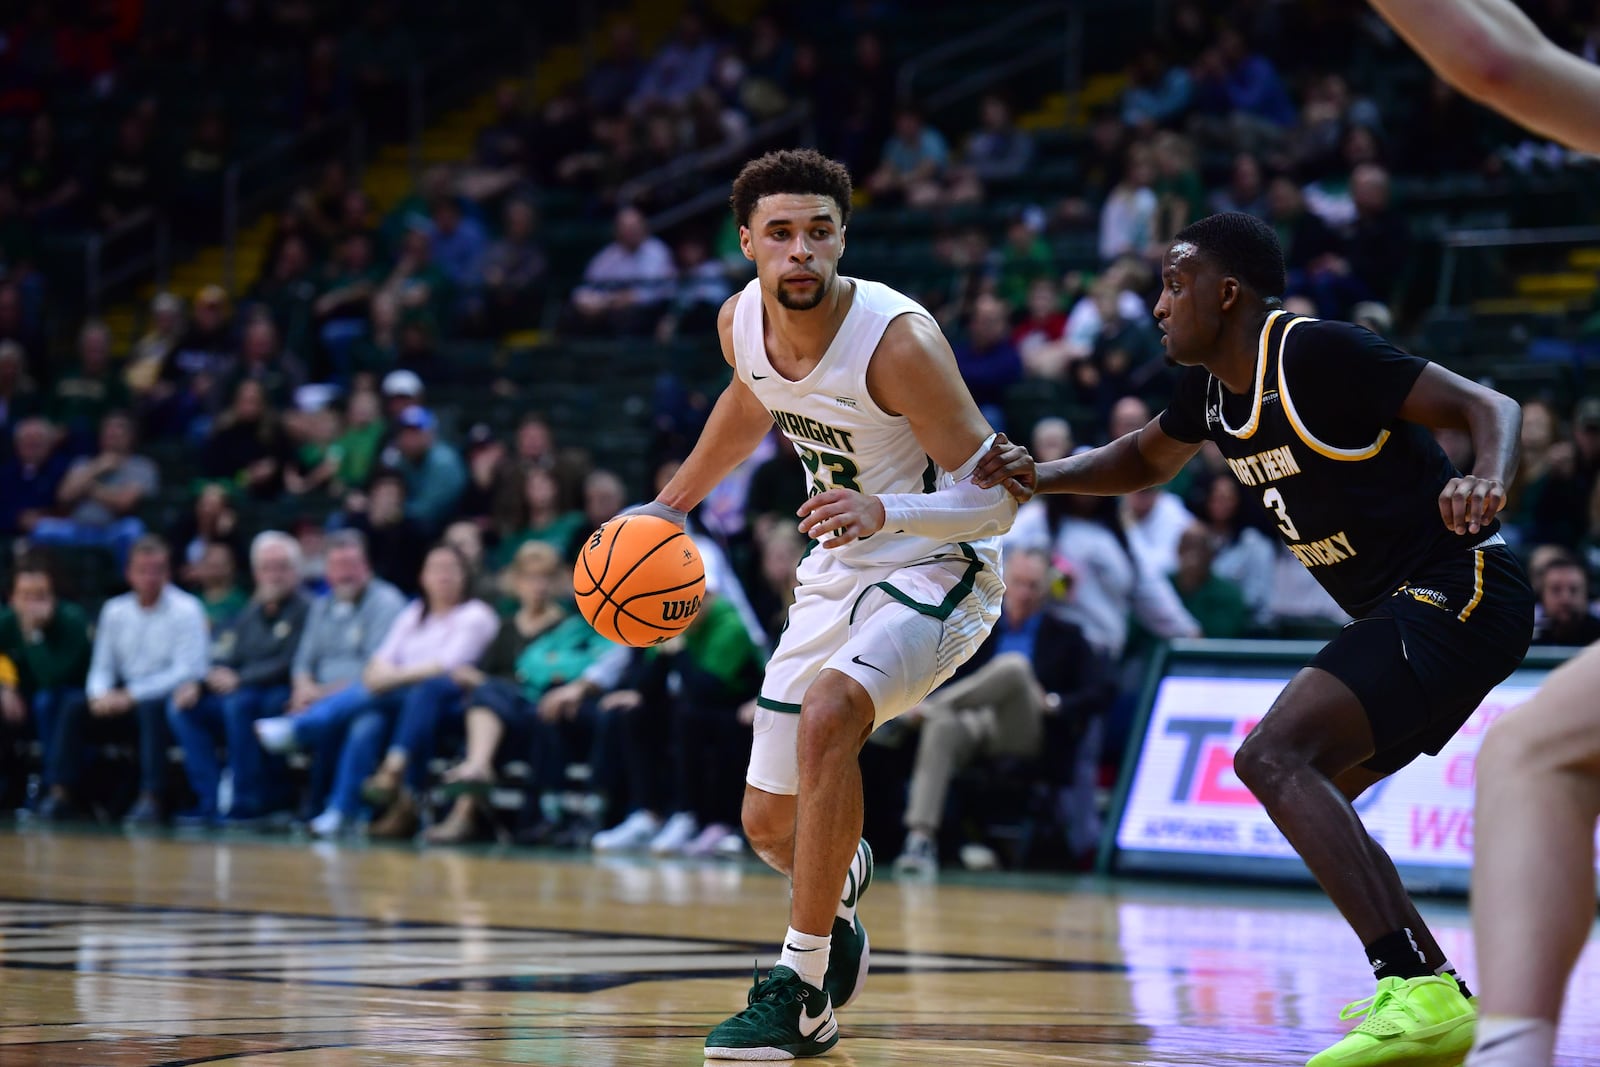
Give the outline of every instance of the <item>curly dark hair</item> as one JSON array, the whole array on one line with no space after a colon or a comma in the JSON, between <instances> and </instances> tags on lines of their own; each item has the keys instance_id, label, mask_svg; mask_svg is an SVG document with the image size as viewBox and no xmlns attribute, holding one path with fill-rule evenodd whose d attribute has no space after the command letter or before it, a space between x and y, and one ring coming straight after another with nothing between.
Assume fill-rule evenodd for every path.
<instances>
[{"instance_id":1,"label":"curly dark hair","mask_svg":"<svg viewBox=\"0 0 1600 1067\"><path fill-rule=\"evenodd\" d=\"M1287 286L1285 260L1275 232L1267 223L1253 216L1237 212L1226 212L1205 217L1183 228L1174 238L1174 242L1188 242L1195 246L1227 275L1235 277L1264 299L1281 298Z\"/></svg>"},{"instance_id":2,"label":"curly dark hair","mask_svg":"<svg viewBox=\"0 0 1600 1067\"><path fill-rule=\"evenodd\" d=\"M783 194L818 195L832 198L839 207L841 226L848 223L851 207L852 181L846 166L812 149L796 149L770 152L747 163L733 182L730 206L739 225L746 226L758 201L765 196Z\"/></svg>"}]
</instances>

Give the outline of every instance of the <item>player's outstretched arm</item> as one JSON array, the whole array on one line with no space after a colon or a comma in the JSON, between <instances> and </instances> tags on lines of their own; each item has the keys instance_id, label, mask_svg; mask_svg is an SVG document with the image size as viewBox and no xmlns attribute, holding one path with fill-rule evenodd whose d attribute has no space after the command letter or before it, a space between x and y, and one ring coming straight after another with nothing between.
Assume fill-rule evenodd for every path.
<instances>
[{"instance_id":1,"label":"player's outstretched arm","mask_svg":"<svg viewBox=\"0 0 1600 1067\"><path fill-rule=\"evenodd\" d=\"M656 503L680 512L690 511L702 501L717 484L753 453L773 424L771 415L745 383L735 376L719 397L696 444L677 472L656 498ZM732 343L732 326L734 309L739 298L737 294L725 302L719 314L718 326L724 360L731 366L735 365Z\"/></svg>"},{"instance_id":2,"label":"player's outstretched arm","mask_svg":"<svg viewBox=\"0 0 1600 1067\"><path fill-rule=\"evenodd\" d=\"M1129 493L1170 481L1199 450L1200 445L1175 440L1160 428L1158 417L1138 431L1130 433L1103 446L1072 456L1037 465L1037 492L1109 496ZM981 464L980 475L987 478L993 475Z\"/></svg>"},{"instance_id":3,"label":"player's outstretched arm","mask_svg":"<svg viewBox=\"0 0 1600 1067\"><path fill-rule=\"evenodd\" d=\"M1017 503L1004 488L981 487L969 480L972 472L996 436L969 393L947 341L935 323L922 315L902 315L889 325L869 365L865 383L874 402L885 411L904 415L920 447L939 468L953 474L956 484L931 493L887 494L871 496L845 489L833 489L812 498L800 509L802 533L821 538L834 531L834 538L822 541L824 548L835 548L884 528L951 542L1006 533L1015 518Z\"/></svg>"},{"instance_id":4,"label":"player's outstretched arm","mask_svg":"<svg viewBox=\"0 0 1600 1067\"><path fill-rule=\"evenodd\" d=\"M1475 459L1472 473L1449 481L1438 499L1444 524L1458 534L1475 534L1492 520L1505 503L1506 488L1516 470L1521 424L1521 406L1510 398L1464 378L1436 364L1429 364L1420 374L1399 410L1400 418L1434 429L1462 429L1470 435Z\"/></svg>"},{"instance_id":5,"label":"player's outstretched arm","mask_svg":"<svg viewBox=\"0 0 1600 1067\"><path fill-rule=\"evenodd\" d=\"M1552 43L1511 0L1370 0L1371 4L1441 77L1466 95L1534 131L1582 151L1600 154L1600 123L1592 103L1600 97L1600 69Z\"/></svg>"}]
</instances>

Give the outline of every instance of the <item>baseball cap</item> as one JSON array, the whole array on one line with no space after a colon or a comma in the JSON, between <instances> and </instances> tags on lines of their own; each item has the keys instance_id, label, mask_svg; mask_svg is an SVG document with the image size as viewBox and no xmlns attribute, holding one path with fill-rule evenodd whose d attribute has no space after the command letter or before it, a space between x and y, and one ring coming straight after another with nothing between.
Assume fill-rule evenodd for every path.
<instances>
[{"instance_id":1,"label":"baseball cap","mask_svg":"<svg viewBox=\"0 0 1600 1067\"><path fill-rule=\"evenodd\" d=\"M432 412L423 407L414 405L405 409L397 419L400 428L430 431L436 428L437 422Z\"/></svg>"},{"instance_id":2,"label":"baseball cap","mask_svg":"<svg viewBox=\"0 0 1600 1067\"><path fill-rule=\"evenodd\" d=\"M479 422L473 425L468 431L465 437L465 445L468 450L476 449L494 442L495 438L494 432L488 424Z\"/></svg>"},{"instance_id":3,"label":"baseball cap","mask_svg":"<svg viewBox=\"0 0 1600 1067\"><path fill-rule=\"evenodd\" d=\"M396 396L419 397L423 395L424 387L422 380L415 372L407 369L398 369L388 373L383 380L381 389L384 396Z\"/></svg>"}]
</instances>

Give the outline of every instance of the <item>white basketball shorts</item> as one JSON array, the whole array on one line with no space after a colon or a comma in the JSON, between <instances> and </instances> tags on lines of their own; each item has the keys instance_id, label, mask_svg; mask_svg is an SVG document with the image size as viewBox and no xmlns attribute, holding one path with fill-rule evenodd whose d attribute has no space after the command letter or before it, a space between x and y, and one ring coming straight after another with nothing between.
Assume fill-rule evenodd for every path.
<instances>
[{"instance_id":1,"label":"white basketball shorts","mask_svg":"<svg viewBox=\"0 0 1600 1067\"><path fill-rule=\"evenodd\" d=\"M999 570L965 545L956 545L949 553L907 565L873 570L843 563L819 546L811 549L798 568L799 585L777 648L767 667L754 719L752 753L746 782L771 794L794 795L798 790L797 744L800 714L806 691L825 668L842 672L860 684L873 700L875 728L915 706L977 650L998 619L1004 587Z\"/></svg>"}]
</instances>

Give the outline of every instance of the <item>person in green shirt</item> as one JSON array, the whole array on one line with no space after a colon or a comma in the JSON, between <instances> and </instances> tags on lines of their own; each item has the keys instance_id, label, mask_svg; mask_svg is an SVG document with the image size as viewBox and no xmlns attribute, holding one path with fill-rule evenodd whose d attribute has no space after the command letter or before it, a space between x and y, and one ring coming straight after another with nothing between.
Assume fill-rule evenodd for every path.
<instances>
[{"instance_id":1,"label":"person in green shirt","mask_svg":"<svg viewBox=\"0 0 1600 1067\"><path fill-rule=\"evenodd\" d=\"M524 476L524 489L520 521L516 526L502 533L503 539L492 560L497 568L505 566L523 545L533 541L549 544L559 552L565 551L580 534L587 521L582 512L565 510L561 507L561 486L555 475L543 466L530 466Z\"/></svg>"},{"instance_id":2,"label":"person in green shirt","mask_svg":"<svg viewBox=\"0 0 1600 1067\"><path fill-rule=\"evenodd\" d=\"M1188 527L1180 537L1178 548L1178 568L1172 581L1185 607L1200 625L1202 634L1206 638L1225 639L1243 637L1250 625L1250 613L1238 584L1213 574L1213 552L1210 536L1205 527L1197 523Z\"/></svg>"},{"instance_id":3,"label":"person in green shirt","mask_svg":"<svg viewBox=\"0 0 1600 1067\"><path fill-rule=\"evenodd\" d=\"M110 411L126 409L129 405L129 394L125 383L112 365L110 332L103 323L92 320L83 324L78 337L78 364L63 372L54 385L49 402L49 414L56 423L65 427L77 445L86 450L92 447L101 421Z\"/></svg>"},{"instance_id":4,"label":"person in green shirt","mask_svg":"<svg viewBox=\"0 0 1600 1067\"><path fill-rule=\"evenodd\" d=\"M363 488L367 486L385 438L386 428L383 421L381 403L377 394L368 390L353 394L347 407L345 428L333 445L339 456L339 464L335 479L335 489Z\"/></svg>"},{"instance_id":5,"label":"person in green shirt","mask_svg":"<svg viewBox=\"0 0 1600 1067\"><path fill-rule=\"evenodd\" d=\"M16 564L8 606L0 612L0 795L9 803L21 781L21 768L14 759L19 739L31 732L44 745L45 795L36 814L47 818L65 814L65 798L59 795L53 773L62 765L55 727L67 705L84 700L84 687L92 650L87 617L77 605L58 599L47 563L41 555L27 555Z\"/></svg>"}]
</instances>

